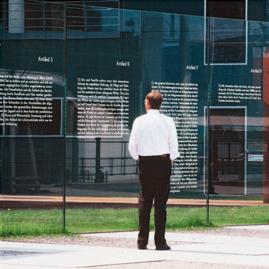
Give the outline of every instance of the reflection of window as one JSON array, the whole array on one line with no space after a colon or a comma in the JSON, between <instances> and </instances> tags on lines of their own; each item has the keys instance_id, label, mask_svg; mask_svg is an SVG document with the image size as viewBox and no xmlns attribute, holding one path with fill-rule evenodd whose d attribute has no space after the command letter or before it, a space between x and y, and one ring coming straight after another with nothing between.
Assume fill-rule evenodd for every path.
<instances>
[{"instance_id":1,"label":"reflection of window","mask_svg":"<svg viewBox=\"0 0 269 269\"><path fill-rule=\"evenodd\" d=\"M25 27L26 31L53 31L64 32L64 5L58 3L36 2L26 1L24 6L25 18Z\"/></svg>"},{"instance_id":2,"label":"reflection of window","mask_svg":"<svg viewBox=\"0 0 269 269\"><path fill-rule=\"evenodd\" d=\"M234 20L220 19L215 18L210 21L210 37L211 41L210 56L210 61L215 64L220 63L237 64L244 63L245 61L246 46L245 41L246 37L245 33L246 29L246 25L245 21L238 20Z\"/></svg>"},{"instance_id":3,"label":"reflection of window","mask_svg":"<svg viewBox=\"0 0 269 269\"><path fill-rule=\"evenodd\" d=\"M50 0L46 1L37 1L39 2L26 1L24 6L25 20L22 25L25 25L25 31L40 31L63 32L65 23L66 22L67 36L69 38L104 38L113 37L118 38L121 25L120 24L120 20L119 1L75 1L55 1ZM1 28L1 7L0 5L0 30ZM66 21L65 20L65 8L64 4L66 4Z\"/></svg>"},{"instance_id":4,"label":"reflection of window","mask_svg":"<svg viewBox=\"0 0 269 269\"><path fill-rule=\"evenodd\" d=\"M209 61L213 64L245 64L246 60L246 34L247 28L246 19L246 4L245 0L221 1L206 0L206 6L205 15L210 18L210 45ZM207 53L208 48L205 48L205 62L207 63L208 56ZM208 39L209 37L207 34L206 38Z\"/></svg>"},{"instance_id":5,"label":"reflection of window","mask_svg":"<svg viewBox=\"0 0 269 269\"><path fill-rule=\"evenodd\" d=\"M2 2L0 4L0 31L5 30L5 21L6 11L5 13L6 4Z\"/></svg>"},{"instance_id":6,"label":"reflection of window","mask_svg":"<svg viewBox=\"0 0 269 269\"><path fill-rule=\"evenodd\" d=\"M238 19L245 20L246 18L245 13L246 15L245 8L245 0L234 0L230 1L210 0L206 0L206 16L209 17L227 18L232 19Z\"/></svg>"},{"instance_id":7,"label":"reflection of window","mask_svg":"<svg viewBox=\"0 0 269 269\"><path fill-rule=\"evenodd\" d=\"M62 98L51 98L53 99L37 98L33 99L29 98L16 97L14 98L8 98L0 100L0 110L1 114L0 119L0 136L33 137L44 137L48 136L55 137L62 136L62 120L61 116L62 110Z\"/></svg>"}]
</instances>

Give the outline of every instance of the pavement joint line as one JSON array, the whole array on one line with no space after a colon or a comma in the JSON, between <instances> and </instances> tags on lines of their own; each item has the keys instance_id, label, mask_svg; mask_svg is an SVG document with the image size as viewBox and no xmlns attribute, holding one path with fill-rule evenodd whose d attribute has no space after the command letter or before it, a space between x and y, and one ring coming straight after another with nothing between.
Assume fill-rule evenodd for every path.
<instances>
[{"instance_id":1,"label":"pavement joint line","mask_svg":"<svg viewBox=\"0 0 269 269\"><path fill-rule=\"evenodd\" d=\"M259 230L268 230L269 232L269 224L256 224L254 225L242 225L236 226L238 225L232 226L225 226L222 228L235 229L244 229Z\"/></svg>"}]
</instances>

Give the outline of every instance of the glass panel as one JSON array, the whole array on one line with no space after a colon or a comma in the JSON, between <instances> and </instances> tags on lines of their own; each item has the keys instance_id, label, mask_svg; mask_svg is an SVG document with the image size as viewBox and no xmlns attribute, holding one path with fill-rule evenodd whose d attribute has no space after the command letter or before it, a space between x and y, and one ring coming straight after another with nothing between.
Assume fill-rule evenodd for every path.
<instances>
[{"instance_id":1,"label":"glass panel","mask_svg":"<svg viewBox=\"0 0 269 269\"><path fill-rule=\"evenodd\" d=\"M5 202L4 208L25 209L15 218L19 228L16 230L22 233L33 229L38 233L44 231L57 232L62 229L61 210L56 217L49 211L43 214L29 213L27 209L45 209L50 208L52 204L41 202L49 196L56 196L54 207L62 207L63 181L63 110L65 90L64 83L64 6L60 4L49 4L30 1L17 1L17 5L4 5L9 16L4 15L0 32L1 45L0 50L0 107L1 115L0 120L1 128L0 132L1 162L1 193ZM9 229L16 212L10 211L4 219L5 229ZM21 227L22 223L27 224Z\"/></svg>"},{"instance_id":2,"label":"glass panel","mask_svg":"<svg viewBox=\"0 0 269 269\"><path fill-rule=\"evenodd\" d=\"M262 23L249 22L233 20L229 20L228 24L226 19L211 18L210 21L210 55L219 55L218 44L215 38L216 33L220 36L224 30L212 26L216 25L216 20L218 25L240 25L248 31L238 31L237 27L229 28L229 37L224 34L222 42L224 46L224 52L230 45L229 40L236 35L238 40L242 39L239 46L242 48L241 54L247 61L230 61L217 65L214 59L210 63L211 92L210 125L209 141L210 145L209 157L210 167L209 173L210 185L210 193L222 195L262 195L263 189L263 111L262 88L262 76L263 68L262 64L263 44L263 31L266 31L267 25ZM229 50L234 57L239 52L236 45L233 50ZM223 53L224 56L229 53ZM248 40L248 42L242 40Z\"/></svg>"},{"instance_id":3,"label":"glass panel","mask_svg":"<svg viewBox=\"0 0 269 269\"><path fill-rule=\"evenodd\" d=\"M203 75L207 72L207 67L203 63L204 39L204 21L202 17L185 16L172 14L150 13L145 12L142 16L142 99L151 89L158 90L163 94L164 100L161 108L161 112L173 118L177 128L178 132L179 147L180 157L175 160L173 164L173 174L171 178L171 197L176 198L205 193L205 188L203 134L204 132L203 108L206 104L207 95L202 94L206 91L207 77ZM199 120L199 113L202 115Z\"/></svg>"},{"instance_id":4,"label":"glass panel","mask_svg":"<svg viewBox=\"0 0 269 269\"><path fill-rule=\"evenodd\" d=\"M82 6L85 28L73 29L69 24L67 34L67 105L66 132L67 165L66 169L67 177L67 196L88 196L92 197L101 196L105 197L116 196L136 197L139 190L137 174L137 164L131 157L128 151L129 132L134 118L139 115L140 80L140 12ZM70 16L76 14L80 8L68 4L67 9ZM95 20L91 20L93 11Z\"/></svg>"}]
</instances>

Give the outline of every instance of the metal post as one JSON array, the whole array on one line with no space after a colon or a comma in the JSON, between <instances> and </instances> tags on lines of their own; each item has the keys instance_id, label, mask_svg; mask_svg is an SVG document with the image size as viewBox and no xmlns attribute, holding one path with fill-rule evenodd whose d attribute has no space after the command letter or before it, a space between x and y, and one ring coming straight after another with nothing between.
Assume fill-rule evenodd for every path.
<instances>
[{"instance_id":1,"label":"metal post","mask_svg":"<svg viewBox=\"0 0 269 269\"><path fill-rule=\"evenodd\" d=\"M231 155L230 157L231 154L230 153L231 143L228 143L228 175L232 174L231 173Z\"/></svg>"},{"instance_id":2,"label":"metal post","mask_svg":"<svg viewBox=\"0 0 269 269\"><path fill-rule=\"evenodd\" d=\"M43 28L43 35L45 39L46 37L46 4L47 3L43 2L43 25L42 30Z\"/></svg>"},{"instance_id":3,"label":"metal post","mask_svg":"<svg viewBox=\"0 0 269 269\"><path fill-rule=\"evenodd\" d=\"M209 193L210 189L209 180L210 165L209 160L209 141L210 123L209 119L210 113L210 106L211 92L210 73L210 17L208 17L206 23L208 31L207 50L207 73L208 71L207 78L208 87L207 96L207 132L206 143L207 143L206 147L207 151L206 150L207 158L207 222L209 225Z\"/></svg>"},{"instance_id":4,"label":"metal post","mask_svg":"<svg viewBox=\"0 0 269 269\"><path fill-rule=\"evenodd\" d=\"M123 173L125 176L126 170L126 156L127 148L127 144L128 143L124 142L124 157L123 155L124 159L124 167L123 165L124 169Z\"/></svg>"},{"instance_id":5,"label":"metal post","mask_svg":"<svg viewBox=\"0 0 269 269\"><path fill-rule=\"evenodd\" d=\"M5 38L5 34L7 30L7 24L6 19L7 21L6 10L6 1L4 0L3 5L3 29L2 27L4 35L4 40Z\"/></svg>"},{"instance_id":6,"label":"metal post","mask_svg":"<svg viewBox=\"0 0 269 269\"><path fill-rule=\"evenodd\" d=\"M100 155L101 145L101 138L97 137L96 140L96 162L95 179L95 183L100 182L101 178L100 180L100 171L101 167L100 163L101 163L100 157L101 153Z\"/></svg>"},{"instance_id":7,"label":"metal post","mask_svg":"<svg viewBox=\"0 0 269 269\"><path fill-rule=\"evenodd\" d=\"M83 156L81 159L81 170L82 182L86 181L85 180L85 175L84 166L84 162L85 158Z\"/></svg>"},{"instance_id":8,"label":"metal post","mask_svg":"<svg viewBox=\"0 0 269 269\"><path fill-rule=\"evenodd\" d=\"M140 12L140 30L139 47L139 64L140 68L139 72L140 88L140 96L139 101L140 99L139 105L140 111L140 115L142 115L143 107L143 95L142 72L142 14L143 14L141 10Z\"/></svg>"},{"instance_id":9,"label":"metal post","mask_svg":"<svg viewBox=\"0 0 269 269\"><path fill-rule=\"evenodd\" d=\"M66 221L66 89L67 83L66 79L67 71L67 43L67 36L66 17L66 4L64 4L64 46L63 50L64 64L64 128L63 147L63 231L65 231Z\"/></svg>"}]
</instances>

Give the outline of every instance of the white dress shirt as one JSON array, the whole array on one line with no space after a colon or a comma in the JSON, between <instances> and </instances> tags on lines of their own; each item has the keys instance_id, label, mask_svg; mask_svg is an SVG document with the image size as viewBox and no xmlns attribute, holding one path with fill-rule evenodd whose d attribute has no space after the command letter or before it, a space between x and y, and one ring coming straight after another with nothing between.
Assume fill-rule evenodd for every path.
<instances>
[{"instance_id":1,"label":"white dress shirt","mask_svg":"<svg viewBox=\"0 0 269 269\"><path fill-rule=\"evenodd\" d=\"M135 119L130 137L129 144L129 151L132 157L137 160L141 156L156 156L166 154L170 154L170 159L173 160L179 156L178 147L177 133L175 125L173 119L160 113L158 109L150 109L146 114Z\"/></svg>"}]
</instances>

